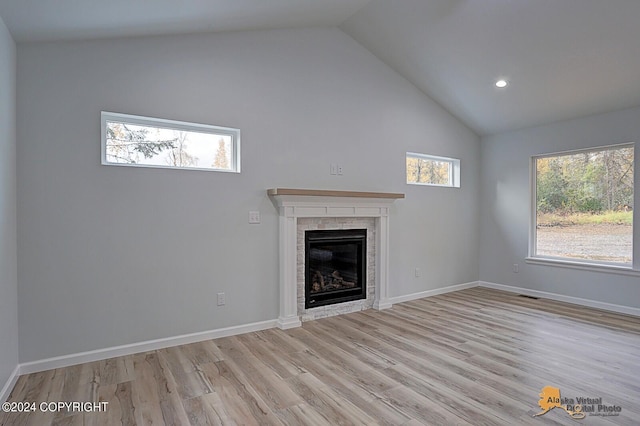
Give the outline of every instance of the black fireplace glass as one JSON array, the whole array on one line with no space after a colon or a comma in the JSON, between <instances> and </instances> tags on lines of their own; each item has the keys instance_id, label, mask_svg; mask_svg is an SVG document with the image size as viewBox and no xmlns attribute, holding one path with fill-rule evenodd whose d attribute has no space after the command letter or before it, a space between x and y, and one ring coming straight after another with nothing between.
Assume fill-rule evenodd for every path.
<instances>
[{"instance_id":1,"label":"black fireplace glass","mask_svg":"<svg viewBox=\"0 0 640 426\"><path fill-rule=\"evenodd\" d=\"M317 230L305 232L305 308L310 308L366 298L366 229L348 229L346 230Z\"/></svg>"}]
</instances>

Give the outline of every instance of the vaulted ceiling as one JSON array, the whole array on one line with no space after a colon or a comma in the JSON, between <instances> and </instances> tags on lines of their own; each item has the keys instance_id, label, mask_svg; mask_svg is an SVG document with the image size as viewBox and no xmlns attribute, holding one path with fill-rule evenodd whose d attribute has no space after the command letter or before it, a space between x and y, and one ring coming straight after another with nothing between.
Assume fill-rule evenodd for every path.
<instances>
[{"instance_id":1,"label":"vaulted ceiling","mask_svg":"<svg viewBox=\"0 0 640 426\"><path fill-rule=\"evenodd\" d=\"M318 26L338 26L480 135L485 135L640 105L640 0L215 0L194 0L177 2L173 0L135 1L127 0L0 0L0 15L18 43L39 41L88 39L131 36ZM501 90L493 84L502 77L510 84Z\"/></svg>"}]
</instances>

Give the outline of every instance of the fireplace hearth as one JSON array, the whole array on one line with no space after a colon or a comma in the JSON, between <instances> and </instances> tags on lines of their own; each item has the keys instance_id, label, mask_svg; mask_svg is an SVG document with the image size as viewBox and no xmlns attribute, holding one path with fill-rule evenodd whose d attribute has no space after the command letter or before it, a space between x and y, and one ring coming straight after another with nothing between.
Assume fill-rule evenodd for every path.
<instances>
[{"instance_id":1,"label":"fireplace hearth","mask_svg":"<svg viewBox=\"0 0 640 426\"><path fill-rule=\"evenodd\" d=\"M367 229L348 229L346 230L314 230L305 232L305 309L362 299L366 299L366 257L367 249L366 245L367 235Z\"/></svg>"}]
</instances>

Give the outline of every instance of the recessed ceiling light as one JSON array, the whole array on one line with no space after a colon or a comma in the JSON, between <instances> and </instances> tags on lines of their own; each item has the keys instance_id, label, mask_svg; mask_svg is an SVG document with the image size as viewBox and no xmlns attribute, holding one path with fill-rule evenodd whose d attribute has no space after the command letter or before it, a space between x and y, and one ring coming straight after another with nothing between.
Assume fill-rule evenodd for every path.
<instances>
[{"instance_id":1,"label":"recessed ceiling light","mask_svg":"<svg viewBox=\"0 0 640 426\"><path fill-rule=\"evenodd\" d=\"M499 88L505 88L508 84L507 80L501 79L497 81L496 80L495 86Z\"/></svg>"}]
</instances>

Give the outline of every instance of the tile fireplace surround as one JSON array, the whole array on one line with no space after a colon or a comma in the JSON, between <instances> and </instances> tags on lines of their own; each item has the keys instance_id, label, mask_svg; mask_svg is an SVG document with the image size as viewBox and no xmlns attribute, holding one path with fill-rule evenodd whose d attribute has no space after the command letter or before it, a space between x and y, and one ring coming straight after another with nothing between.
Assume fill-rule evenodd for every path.
<instances>
[{"instance_id":1,"label":"tile fireplace surround","mask_svg":"<svg viewBox=\"0 0 640 426\"><path fill-rule=\"evenodd\" d=\"M306 228L309 223L322 224L322 219L332 219L326 221L328 229L360 227L359 222L365 223L373 221L375 253L373 253L375 265L373 299L373 308L379 310L391 307L389 299L389 282L388 271L389 255L388 248L389 226L389 207L397 199L404 198L404 194L390 193L318 190L276 188L267 191L279 212L279 263L280 289L278 326L282 329L294 328L301 325L301 317L304 313L306 319L312 319L313 315L300 309L298 303L299 265L298 254L299 218ZM347 302L343 304L329 305L340 311L340 307L354 302Z\"/></svg>"}]
</instances>

